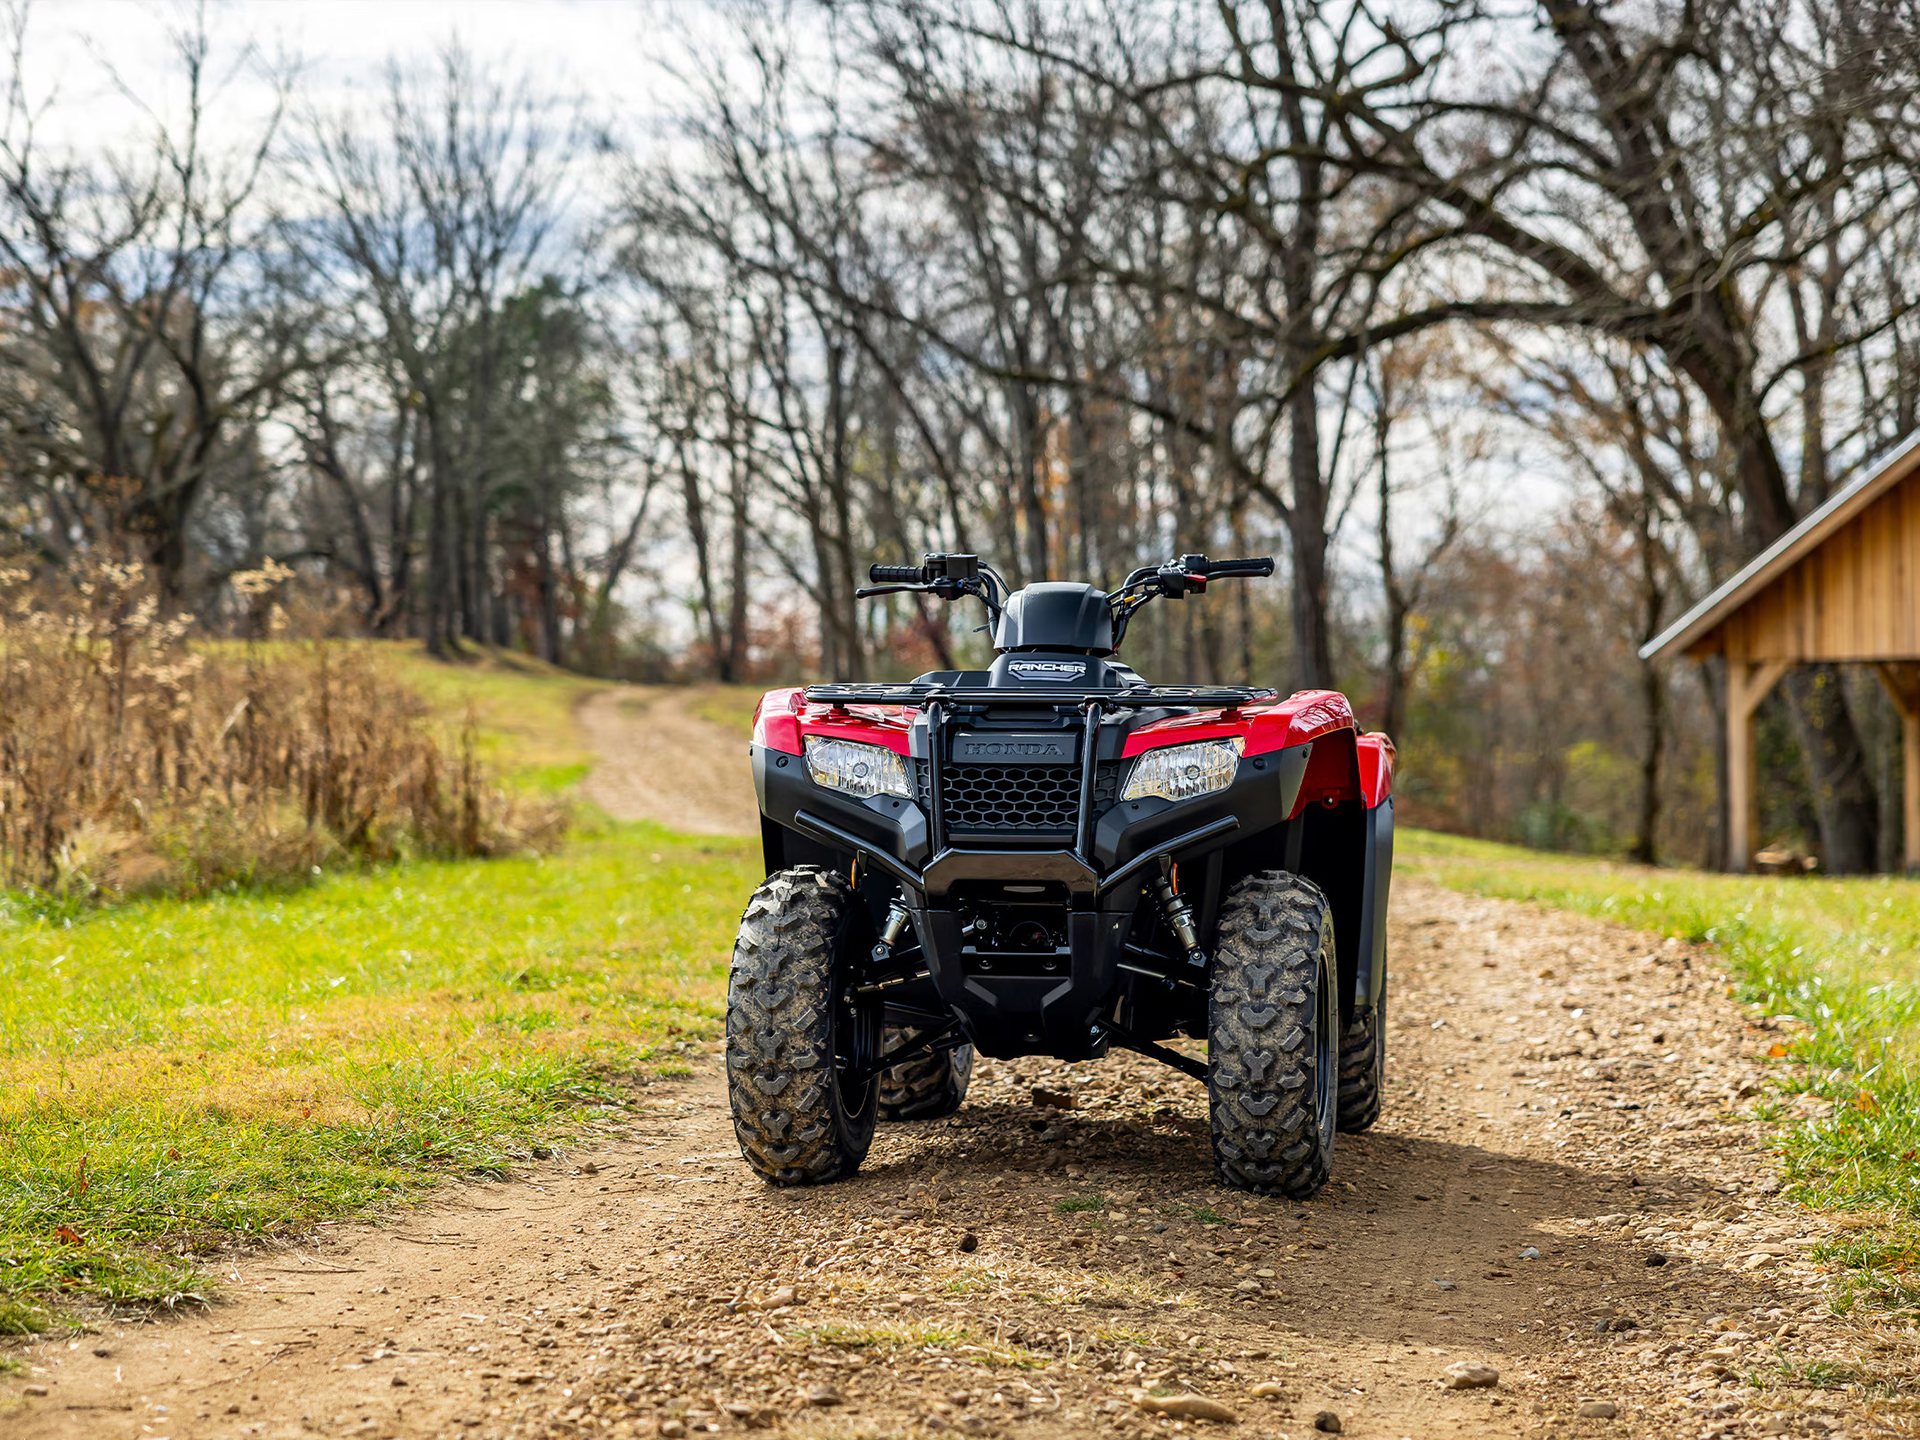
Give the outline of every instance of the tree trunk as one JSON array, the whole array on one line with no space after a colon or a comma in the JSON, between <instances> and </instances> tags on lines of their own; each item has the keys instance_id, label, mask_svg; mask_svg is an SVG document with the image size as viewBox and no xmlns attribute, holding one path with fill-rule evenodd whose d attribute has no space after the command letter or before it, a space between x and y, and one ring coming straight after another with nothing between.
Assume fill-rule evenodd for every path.
<instances>
[{"instance_id":1,"label":"tree trunk","mask_svg":"<svg viewBox=\"0 0 1920 1440\"><path fill-rule=\"evenodd\" d=\"M1641 661L1641 676L1646 735L1640 774L1640 797L1637 835L1629 853L1631 859L1650 866L1657 862L1657 829L1661 805L1660 784L1665 733L1666 705L1663 672L1657 663ZM1660 582L1652 513L1655 497L1645 493L1638 509L1635 538L1644 610L1639 640L1642 647L1660 635L1665 608L1664 595Z\"/></svg>"},{"instance_id":2,"label":"tree trunk","mask_svg":"<svg viewBox=\"0 0 1920 1440\"><path fill-rule=\"evenodd\" d=\"M1327 569L1326 496L1321 475L1321 458L1317 419L1316 385L1310 380L1300 386L1288 402L1290 422L1289 466L1292 496L1288 515L1292 556L1292 630L1294 653L1294 684L1296 689L1331 689L1334 681L1331 647Z\"/></svg>"},{"instance_id":3,"label":"tree trunk","mask_svg":"<svg viewBox=\"0 0 1920 1440\"><path fill-rule=\"evenodd\" d=\"M724 680L735 684L744 678L749 651L749 602L750 598L748 480L746 465L737 458L730 468L729 599Z\"/></svg>"},{"instance_id":4,"label":"tree trunk","mask_svg":"<svg viewBox=\"0 0 1920 1440\"><path fill-rule=\"evenodd\" d=\"M682 469L684 503L689 539L694 549L699 593L700 618L705 629L709 651L709 663L714 677L724 683L731 683L734 679L729 665L713 579L712 550L706 519L705 504L694 467L683 458Z\"/></svg>"}]
</instances>

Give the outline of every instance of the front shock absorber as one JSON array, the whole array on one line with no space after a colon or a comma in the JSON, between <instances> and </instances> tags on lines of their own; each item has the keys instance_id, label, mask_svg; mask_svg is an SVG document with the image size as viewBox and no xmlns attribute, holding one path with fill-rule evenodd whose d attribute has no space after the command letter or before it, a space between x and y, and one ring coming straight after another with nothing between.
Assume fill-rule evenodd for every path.
<instances>
[{"instance_id":1,"label":"front shock absorber","mask_svg":"<svg viewBox=\"0 0 1920 1440\"><path fill-rule=\"evenodd\" d=\"M1185 950L1189 964L1196 967L1204 967L1206 963L1205 953L1200 946L1192 912L1178 893L1173 884L1170 862L1163 862L1161 873L1155 883L1157 892L1167 923Z\"/></svg>"},{"instance_id":2,"label":"front shock absorber","mask_svg":"<svg viewBox=\"0 0 1920 1440\"><path fill-rule=\"evenodd\" d=\"M910 917L908 910L898 898L891 903L881 935L871 954L875 963L882 963L890 957L892 948L909 923Z\"/></svg>"}]
</instances>

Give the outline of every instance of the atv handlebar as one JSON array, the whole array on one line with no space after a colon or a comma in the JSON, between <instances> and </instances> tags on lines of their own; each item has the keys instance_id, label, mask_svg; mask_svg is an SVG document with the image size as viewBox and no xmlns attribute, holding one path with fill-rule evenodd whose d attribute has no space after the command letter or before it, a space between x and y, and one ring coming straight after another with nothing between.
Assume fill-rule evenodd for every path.
<instances>
[{"instance_id":1,"label":"atv handlebar","mask_svg":"<svg viewBox=\"0 0 1920 1440\"><path fill-rule=\"evenodd\" d=\"M1211 560L1205 562L1204 574L1210 578L1243 577L1267 577L1274 573L1275 566L1272 557Z\"/></svg>"},{"instance_id":2,"label":"atv handlebar","mask_svg":"<svg viewBox=\"0 0 1920 1440\"><path fill-rule=\"evenodd\" d=\"M1105 596L1113 621L1113 648L1118 648L1133 613L1153 598L1179 599L1203 591L1210 579L1272 576L1275 566L1271 556L1211 560L1206 555L1188 554L1133 571L1121 586ZM871 564L867 574L873 588L856 589L855 599L907 591L930 594L951 602L968 595L981 600L988 609L990 621L997 625L1010 590L1003 578L972 554L927 553L919 566Z\"/></svg>"},{"instance_id":3,"label":"atv handlebar","mask_svg":"<svg viewBox=\"0 0 1920 1440\"><path fill-rule=\"evenodd\" d=\"M923 555L921 566L870 564L868 574L872 587L855 590L856 599L907 591L931 594L942 600L951 601L970 595L981 600L987 607L991 621L997 624L1002 606L1009 591L1003 579L974 554L927 553Z\"/></svg>"}]
</instances>

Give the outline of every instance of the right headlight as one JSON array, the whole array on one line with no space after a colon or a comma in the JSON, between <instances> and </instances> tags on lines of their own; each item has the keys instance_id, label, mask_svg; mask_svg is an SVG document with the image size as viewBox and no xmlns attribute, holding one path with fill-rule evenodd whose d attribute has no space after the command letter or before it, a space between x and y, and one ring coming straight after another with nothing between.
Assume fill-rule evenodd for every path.
<instances>
[{"instance_id":1,"label":"right headlight","mask_svg":"<svg viewBox=\"0 0 1920 1440\"><path fill-rule=\"evenodd\" d=\"M1122 802L1157 797L1178 801L1194 798L1227 788L1232 783L1245 742L1237 736L1151 750L1138 758L1121 794Z\"/></svg>"},{"instance_id":2,"label":"right headlight","mask_svg":"<svg viewBox=\"0 0 1920 1440\"><path fill-rule=\"evenodd\" d=\"M869 798L883 793L912 798L905 765L900 756L885 747L827 737L807 736L804 743L806 769L812 782L856 798Z\"/></svg>"}]
</instances>

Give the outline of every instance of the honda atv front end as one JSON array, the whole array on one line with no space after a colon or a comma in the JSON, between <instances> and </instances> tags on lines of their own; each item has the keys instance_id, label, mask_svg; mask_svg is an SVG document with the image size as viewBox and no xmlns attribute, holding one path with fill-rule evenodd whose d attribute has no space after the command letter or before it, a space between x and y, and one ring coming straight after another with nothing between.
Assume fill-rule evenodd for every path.
<instances>
[{"instance_id":1,"label":"honda atv front end","mask_svg":"<svg viewBox=\"0 0 1920 1440\"><path fill-rule=\"evenodd\" d=\"M1150 686L1110 657L1142 586L1105 596L1088 586L1032 586L1003 600L966 585L965 557L930 557L919 584L989 597L1001 654L989 671L933 673L905 685L821 685L768 692L756 713L751 752L768 877L743 920L729 1005L729 1070L742 1149L759 1173L780 1184L836 1179L858 1167L877 1118L944 1113L960 1103L973 1054L1095 1059L1115 1045L1153 1056L1210 1084L1217 1166L1228 1181L1255 1190L1307 1195L1324 1182L1336 1127L1362 1129L1378 1115L1391 817L1391 744L1359 733L1346 700L1334 692ZM1209 566L1259 566L1184 556L1150 594L1201 589ZM1162 1043L1181 1035L1208 1041L1206 1064ZM958 583L932 566L959 560Z\"/></svg>"}]
</instances>

